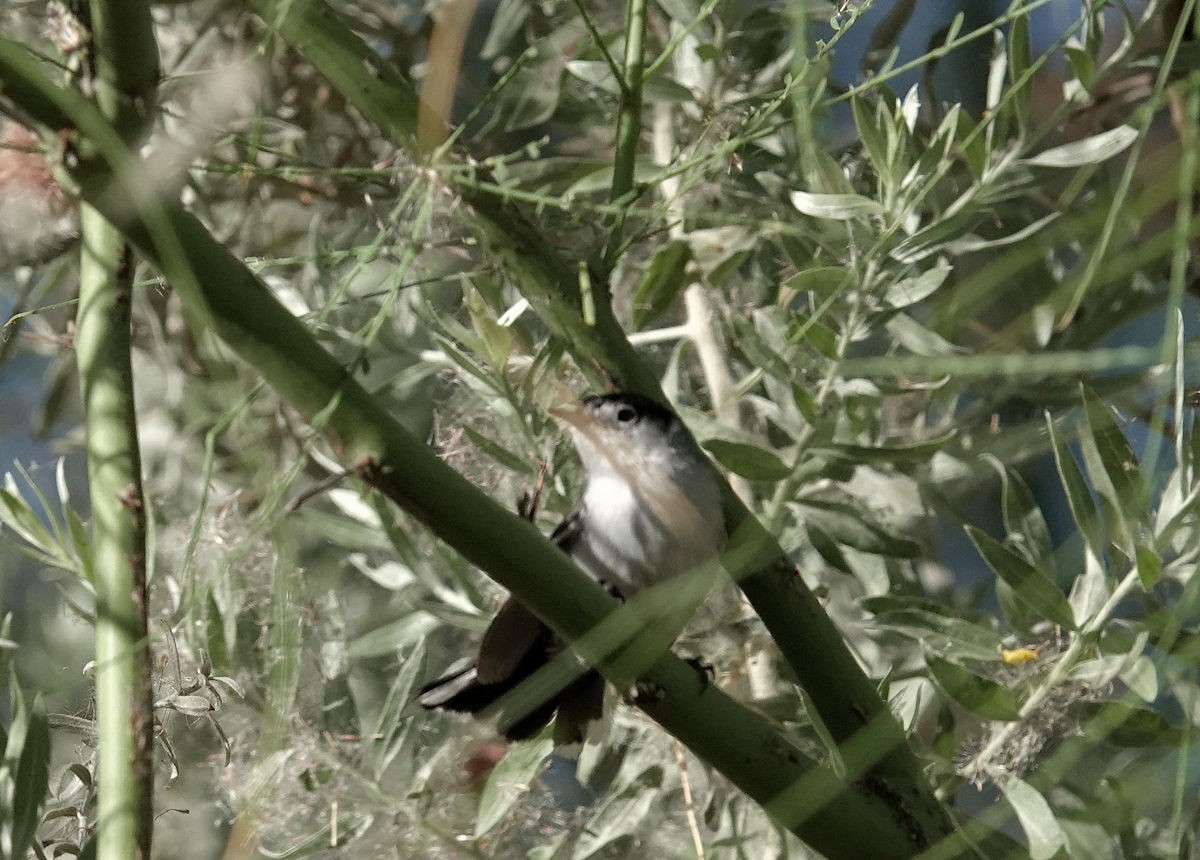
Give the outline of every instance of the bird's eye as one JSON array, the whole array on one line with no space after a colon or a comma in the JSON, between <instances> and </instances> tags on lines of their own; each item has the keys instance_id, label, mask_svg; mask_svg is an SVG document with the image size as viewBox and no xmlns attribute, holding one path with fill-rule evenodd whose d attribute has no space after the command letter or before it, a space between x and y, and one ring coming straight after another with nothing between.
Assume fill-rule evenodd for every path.
<instances>
[{"instance_id":1,"label":"bird's eye","mask_svg":"<svg viewBox=\"0 0 1200 860\"><path fill-rule=\"evenodd\" d=\"M632 422L637 418L637 414L636 410L628 406L623 406L616 412L616 418L618 422L624 424Z\"/></svg>"}]
</instances>

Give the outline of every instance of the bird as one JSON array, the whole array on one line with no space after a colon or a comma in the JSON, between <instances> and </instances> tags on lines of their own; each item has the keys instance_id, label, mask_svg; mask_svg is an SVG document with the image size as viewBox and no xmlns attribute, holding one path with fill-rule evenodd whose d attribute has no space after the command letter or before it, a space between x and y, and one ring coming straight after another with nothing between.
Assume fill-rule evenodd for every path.
<instances>
[{"instance_id":1,"label":"bird","mask_svg":"<svg viewBox=\"0 0 1200 860\"><path fill-rule=\"evenodd\" d=\"M583 468L584 480L578 503L550 535L550 540L584 571L622 601L642 590L705 566L715 558L726 540L720 486L716 471L679 417L662 403L640 394L628 391L586 396L575 407L554 407L549 412L566 425ZM420 690L416 700L424 707L479 715L543 667L562 649L562 643L538 617L510 595L487 628L475 659L461 662ZM586 671L558 691L532 704L520 703L507 714L502 707L498 727L509 741L533 737L556 716L555 744L581 742L587 724L602 714L604 681L596 671Z\"/></svg>"}]
</instances>

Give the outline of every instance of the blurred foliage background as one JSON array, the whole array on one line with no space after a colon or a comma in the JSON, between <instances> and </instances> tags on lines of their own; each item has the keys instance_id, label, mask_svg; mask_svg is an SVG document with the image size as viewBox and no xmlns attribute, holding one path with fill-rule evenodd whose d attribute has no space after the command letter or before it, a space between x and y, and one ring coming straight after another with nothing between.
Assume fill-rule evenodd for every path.
<instances>
[{"instance_id":1,"label":"blurred foliage background","mask_svg":"<svg viewBox=\"0 0 1200 860\"><path fill-rule=\"evenodd\" d=\"M624 11L587 0L500 0L475 4L354 3L335 6L383 61L426 86L447 89L453 146L421 162L392 144L242 4L198 2L153 7L163 75L146 182L172 188L401 421L469 479L508 504L549 471L539 523L548 531L570 508L579 479L573 453L544 408L587 383L464 217L463 188L519 204L545 239L574 265L605 253L619 320L685 419L798 565L901 720L941 796L1026 840L1034 857L1190 856L1196 828L1200 533L1196 529L1194 200L1200 104L1191 2L735 2L664 0L649 5L643 124L632 202L609 205L618 86L608 63L623 52ZM636 710L619 704L575 763L538 739L505 752L484 724L413 708L413 689L473 646L503 594L407 516L359 487L302 418L192 318L153 269L137 269L134 361L152 541L151 610L158 737L157 857L245 857L235 836L255 832L260 856L808 857L807 849ZM2 471L0 569L7 726L43 691L53 753L40 833L46 857L74 853L93 825L88 553L71 335L77 264L72 201L55 187L47 154L9 118L0 151ZM771 716L816 757L836 759L754 614L730 587L715 595L676 647L713 665L717 684ZM10 2L0 5L2 27L77 75L82 24L68 5ZM609 245L618 210L624 238Z\"/></svg>"}]
</instances>

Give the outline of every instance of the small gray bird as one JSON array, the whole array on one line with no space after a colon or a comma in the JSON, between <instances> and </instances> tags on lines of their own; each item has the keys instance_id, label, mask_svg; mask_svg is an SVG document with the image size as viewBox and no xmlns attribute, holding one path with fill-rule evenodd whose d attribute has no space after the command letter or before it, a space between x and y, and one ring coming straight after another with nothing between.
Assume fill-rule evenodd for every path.
<instances>
[{"instance_id":1,"label":"small gray bird","mask_svg":"<svg viewBox=\"0 0 1200 860\"><path fill-rule=\"evenodd\" d=\"M718 552L726 539L717 475L679 418L662 404L641 395L628 392L586 397L577 408L550 410L568 425L586 475L582 498L569 516L552 532L551 538L577 565L623 600L644 588L706 565ZM422 706L471 713L482 712L546 664L562 646L548 628L511 596L485 632L476 661L428 683L417 697ZM600 717L604 682L596 672L588 672L548 699L514 714L502 713L500 728L510 740L524 739L538 732L558 711L557 742L568 743L579 740L586 721Z\"/></svg>"}]
</instances>

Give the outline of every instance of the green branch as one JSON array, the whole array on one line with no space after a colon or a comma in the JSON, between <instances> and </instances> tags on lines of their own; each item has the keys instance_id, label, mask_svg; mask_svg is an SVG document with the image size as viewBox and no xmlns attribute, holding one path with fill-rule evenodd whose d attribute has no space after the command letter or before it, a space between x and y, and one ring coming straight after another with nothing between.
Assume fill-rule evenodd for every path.
<instances>
[{"instance_id":1,"label":"green branch","mask_svg":"<svg viewBox=\"0 0 1200 860\"><path fill-rule=\"evenodd\" d=\"M620 202L632 192L636 157L641 135L641 118L644 59L644 44L646 25L646 0L628 0L625 36L625 51L621 82L621 95L616 134L616 148L610 198L614 202Z\"/></svg>"},{"instance_id":2,"label":"green branch","mask_svg":"<svg viewBox=\"0 0 1200 860\"><path fill-rule=\"evenodd\" d=\"M104 0L89 4L92 33L91 47L94 64L96 101L101 110L125 139L133 139L153 118L159 72L158 53L148 4L141 0Z\"/></svg>"},{"instance_id":3,"label":"green branch","mask_svg":"<svg viewBox=\"0 0 1200 860\"><path fill-rule=\"evenodd\" d=\"M153 824L153 714L146 598L146 525L131 362L132 264L121 232L96 209L86 203L81 206L80 282L75 344L84 410L91 513L92 564L96 597L95 669L98 764L97 856L100 860L149 859ZM90 45L97 105L120 137L135 141L151 121L158 76L157 47L148 5L140 0L100 0L89 5L92 34Z\"/></svg>"},{"instance_id":4,"label":"green branch","mask_svg":"<svg viewBox=\"0 0 1200 860\"><path fill-rule=\"evenodd\" d=\"M98 743L98 858L149 858L152 823L152 711L146 613L145 519L130 360L130 271L121 234L96 210L85 204L81 211L80 289L75 346L84 405L91 510L91 541L96 599L95 644L96 715Z\"/></svg>"}]
</instances>

